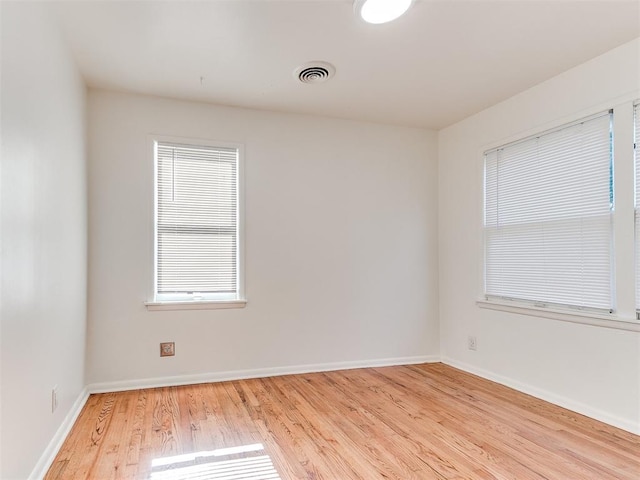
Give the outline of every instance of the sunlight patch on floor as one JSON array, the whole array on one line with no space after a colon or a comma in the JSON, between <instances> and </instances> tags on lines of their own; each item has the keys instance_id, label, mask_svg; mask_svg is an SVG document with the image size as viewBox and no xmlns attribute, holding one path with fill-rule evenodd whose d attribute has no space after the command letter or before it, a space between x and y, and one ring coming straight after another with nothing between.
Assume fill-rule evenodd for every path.
<instances>
[{"instance_id":1,"label":"sunlight patch on floor","mask_svg":"<svg viewBox=\"0 0 640 480\"><path fill-rule=\"evenodd\" d=\"M264 452L264 446L260 443L236 447L232 447L208 451L204 451L154 459L152 463L152 471L149 480L281 480L269 456L265 454L258 455L259 452ZM225 457L244 455L240 458L229 459Z\"/></svg>"}]
</instances>

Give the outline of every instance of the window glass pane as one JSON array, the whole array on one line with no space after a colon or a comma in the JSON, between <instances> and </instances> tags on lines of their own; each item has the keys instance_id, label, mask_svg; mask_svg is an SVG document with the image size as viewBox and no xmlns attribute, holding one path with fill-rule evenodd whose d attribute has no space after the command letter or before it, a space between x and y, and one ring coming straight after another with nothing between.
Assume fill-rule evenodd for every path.
<instances>
[{"instance_id":1,"label":"window glass pane","mask_svg":"<svg viewBox=\"0 0 640 480\"><path fill-rule=\"evenodd\" d=\"M186 145L157 142L156 149L157 188L156 244L156 296L224 294L236 295L238 288L237 256L238 248L238 194L237 189L238 149Z\"/></svg>"},{"instance_id":2,"label":"window glass pane","mask_svg":"<svg viewBox=\"0 0 640 480\"><path fill-rule=\"evenodd\" d=\"M603 114L584 121L498 148L485 155L485 292L487 296L589 308L612 310L612 231L611 218L613 203L611 132L611 114Z\"/></svg>"}]
</instances>

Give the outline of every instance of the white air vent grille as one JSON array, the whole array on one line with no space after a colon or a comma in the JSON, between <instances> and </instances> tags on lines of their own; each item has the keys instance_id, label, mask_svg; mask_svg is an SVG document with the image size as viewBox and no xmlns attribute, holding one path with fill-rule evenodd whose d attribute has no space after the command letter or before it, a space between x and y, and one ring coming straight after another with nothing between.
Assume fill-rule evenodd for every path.
<instances>
[{"instance_id":1,"label":"white air vent grille","mask_svg":"<svg viewBox=\"0 0 640 480\"><path fill-rule=\"evenodd\" d=\"M317 61L318 62L310 62L299 67L294 72L294 76L302 83L310 84L323 83L333 76L335 72L335 67L329 63Z\"/></svg>"}]
</instances>

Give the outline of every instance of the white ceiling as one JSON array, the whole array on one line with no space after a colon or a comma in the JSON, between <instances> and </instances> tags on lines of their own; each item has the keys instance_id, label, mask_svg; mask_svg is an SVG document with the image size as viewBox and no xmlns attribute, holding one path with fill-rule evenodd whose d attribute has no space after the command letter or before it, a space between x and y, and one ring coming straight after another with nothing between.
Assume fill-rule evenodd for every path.
<instances>
[{"instance_id":1,"label":"white ceiling","mask_svg":"<svg viewBox=\"0 0 640 480\"><path fill-rule=\"evenodd\" d=\"M386 25L368 25L354 17L352 0L305 0L109 1L53 2L64 32L88 86L244 107L321 115L437 129L451 124L617 46L640 36L640 0L418 0L404 17ZM311 60L325 60L336 66L336 76L327 83L312 85L298 83L292 74L296 67Z\"/></svg>"}]
</instances>

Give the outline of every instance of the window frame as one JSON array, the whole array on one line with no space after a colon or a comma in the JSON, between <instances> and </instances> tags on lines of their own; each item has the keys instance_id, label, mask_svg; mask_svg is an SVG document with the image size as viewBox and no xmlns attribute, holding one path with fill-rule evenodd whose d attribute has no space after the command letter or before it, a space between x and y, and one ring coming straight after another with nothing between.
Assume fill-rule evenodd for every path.
<instances>
[{"instance_id":1,"label":"window frame","mask_svg":"<svg viewBox=\"0 0 640 480\"><path fill-rule=\"evenodd\" d=\"M634 211L634 262L635 284L634 283L636 320L640 320L640 259L638 253L640 250L640 237L639 232L640 228L640 99L636 99L633 103L632 124L633 131L632 135L634 179L634 203L633 207Z\"/></svg>"},{"instance_id":2,"label":"window frame","mask_svg":"<svg viewBox=\"0 0 640 480\"><path fill-rule=\"evenodd\" d=\"M482 299L475 302L482 308L490 308L517 313L524 313L528 310L549 312L560 314L566 314L564 320L574 321L573 316L587 316L601 320L613 317L616 312L616 277L615 232L613 226L616 213L616 177L615 173L616 163L614 152L615 148L615 127L614 123L615 115L613 108L603 108L586 115L558 124L546 129L537 129L482 150L482 206L481 211L482 251L481 282ZM486 224L487 206L487 155L510 147L529 142L538 138L556 133L605 116L609 116L610 172L609 180L612 191L610 202L610 218L611 228L609 236L610 254L610 262L609 279L611 287L610 294L610 308L595 307L553 302L548 300L538 300L522 298L512 298L507 295L487 294L487 228ZM549 318L557 318L556 314Z\"/></svg>"},{"instance_id":3,"label":"window frame","mask_svg":"<svg viewBox=\"0 0 640 480\"><path fill-rule=\"evenodd\" d=\"M148 310L191 310L241 308L246 307L244 260L244 145L240 143L199 138L170 136L164 135L149 135L150 155L153 166L152 231L153 242L152 255L152 276L150 300L144 303ZM236 294L158 294L158 171L157 148L158 143L175 144L196 147L225 148L237 149L236 180L236 232L237 236L236 249Z\"/></svg>"}]
</instances>

